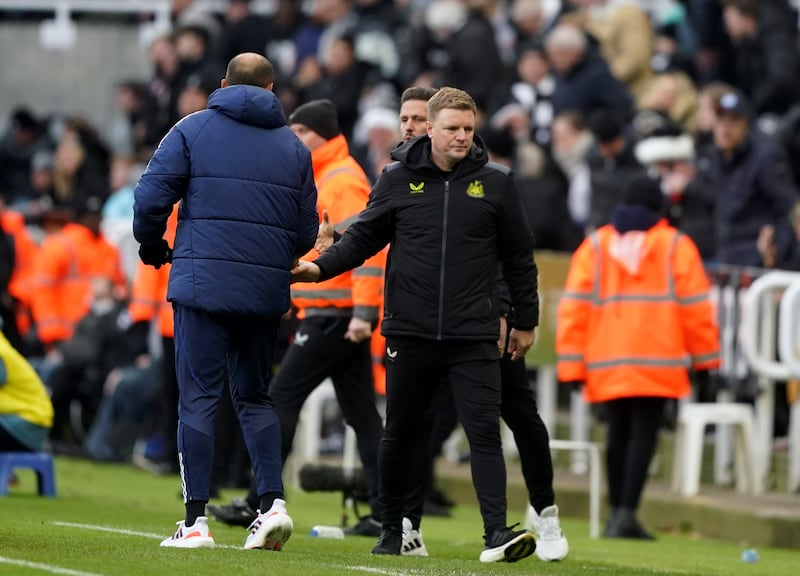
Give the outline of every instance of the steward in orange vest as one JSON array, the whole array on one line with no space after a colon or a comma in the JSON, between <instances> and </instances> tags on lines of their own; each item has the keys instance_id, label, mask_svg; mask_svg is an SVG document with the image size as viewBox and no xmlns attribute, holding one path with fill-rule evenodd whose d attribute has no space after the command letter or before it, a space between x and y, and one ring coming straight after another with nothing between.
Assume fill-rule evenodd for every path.
<instances>
[{"instance_id":1,"label":"steward in orange vest","mask_svg":"<svg viewBox=\"0 0 800 576\"><path fill-rule=\"evenodd\" d=\"M24 216L20 213L5 209L0 200L0 232L5 233L13 245L13 267L7 287L7 292L12 302L0 303L0 306L8 307L6 320L14 325L5 326L8 334L13 336L8 338L17 350L22 344L22 339L30 329L30 300L32 291L33 265L38 247L26 229ZM0 285L0 297L3 289Z\"/></svg>"},{"instance_id":2,"label":"steward in orange vest","mask_svg":"<svg viewBox=\"0 0 800 576\"><path fill-rule=\"evenodd\" d=\"M573 256L564 292L558 307L556 339L557 371L560 382L584 382L583 395L588 402L605 402L608 427L606 458L609 503L612 512L604 536L618 538L653 539L637 521L636 515L667 399L685 397L690 391L688 368L703 372L719 366L719 335L709 294L709 284L698 251L692 240L661 219L664 203L660 182L644 176L634 179L625 192L624 202L614 210L612 224L602 227L585 239Z\"/></svg>"},{"instance_id":3,"label":"steward in orange vest","mask_svg":"<svg viewBox=\"0 0 800 576\"><path fill-rule=\"evenodd\" d=\"M129 311L132 323L146 322L148 323L157 317L159 334L164 338L174 338L174 320L172 306L167 300L167 291L171 264L167 263L157 269L139 262L131 291L131 299L129 305ZM171 247L174 242L178 221L178 206L176 205L167 222L167 227L164 237Z\"/></svg>"},{"instance_id":4,"label":"steward in orange vest","mask_svg":"<svg viewBox=\"0 0 800 576\"><path fill-rule=\"evenodd\" d=\"M84 212L74 222L66 224L60 231L46 238L37 255L34 266L34 289L31 295L31 306L39 339L47 348L72 336L76 324L89 310L92 281L96 277L108 278L117 288L125 290L126 282L118 250L103 237L99 229L101 202L99 198L90 196Z\"/></svg>"}]
</instances>

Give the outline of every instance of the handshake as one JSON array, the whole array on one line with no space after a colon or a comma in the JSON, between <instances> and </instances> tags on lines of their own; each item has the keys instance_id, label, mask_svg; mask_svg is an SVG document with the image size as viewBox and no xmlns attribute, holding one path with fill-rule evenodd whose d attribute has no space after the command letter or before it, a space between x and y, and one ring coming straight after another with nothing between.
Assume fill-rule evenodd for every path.
<instances>
[{"instance_id":1,"label":"handshake","mask_svg":"<svg viewBox=\"0 0 800 576\"><path fill-rule=\"evenodd\" d=\"M162 239L157 242L150 244L142 244L139 248L139 257L144 264L153 266L154 268L158 269L163 265L171 262L173 251L166 240Z\"/></svg>"}]
</instances>

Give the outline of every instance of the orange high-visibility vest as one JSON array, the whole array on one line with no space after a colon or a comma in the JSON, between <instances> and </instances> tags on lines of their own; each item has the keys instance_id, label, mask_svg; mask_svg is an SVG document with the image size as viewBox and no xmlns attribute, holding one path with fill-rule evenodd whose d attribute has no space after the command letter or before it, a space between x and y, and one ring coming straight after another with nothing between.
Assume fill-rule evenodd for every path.
<instances>
[{"instance_id":1,"label":"orange high-visibility vest","mask_svg":"<svg viewBox=\"0 0 800 576\"><path fill-rule=\"evenodd\" d=\"M315 180L318 191L318 210L321 218L322 210L327 210L331 221L338 232L342 233L366 205L370 191L370 184L360 165L350 156L346 140L342 134L328 141L311 153ZM387 250L383 250L355 269L320 283L301 283L292 285L292 301L300 311L300 316L314 308L333 308L353 309L353 315L365 318L376 319L383 304L383 278ZM313 248L303 259L313 261L319 254Z\"/></svg>"},{"instance_id":2,"label":"orange high-visibility vest","mask_svg":"<svg viewBox=\"0 0 800 576\"><path fill-rule=\"evenodd\" d=\"M588 402L602 402L623 397L651 396L677 398L688 394L690 390L687 368L707 369L719 366L719 337L714 310L709 297L709 285L698 251L692 240L662 221L648 231L620 234L610 225L604 226L584 240L573 256L564 292L558 307L556 336L557 372L560 381L584 381L584 396Z\"/></svg>"},{"instance_id":3,"label":"orange high-visibility vest","mask_svg":"<svg viewBox=\"0 0 800 576\"><path fill-rule=\"evenodd\" d=\"M174 318L171 304L166 300L171 264L166 264L157 269L139 261L131 292L131 300L129 304L129 313L133 322L150 321L157 316L159 334L165 337L174 337ZM171 247L174 243L178 222L178 204L173 210L167 222L167 226L164 237Z\"/></svg>"},{"instance_id":4,"label":"orange high-visibility vest","mask_svg":"<svg viewBox=\"0 0 800 576\"><path fill-rule=\"evenodd\" d=\"M40 341L45 345L65 340L72 336L76 323L89 311L92 279L100 277L110 279L115 286L125 288L126 282L118 250L100 235L95 235L85 226L75 223L69 223L58 232L45 239L36 257L34 268L34 286L31 301L32 311Z\"/></svg>"},{"instance_id":5,"label":"orange high-visibility vest","mask_svg":"<svg viewBox=\"0 0 800 576\"><path fill-rule=\"evenodd\" d=\"M4 209L0 215L0 228L14 238L15 261L7 292L19 303L16 317L18 330L22 334L26 334L30 329L30 300L33 289L34 263L38 249L37 245L28 232L25 226L24 214Z\"/></svg>"}]
</instances>

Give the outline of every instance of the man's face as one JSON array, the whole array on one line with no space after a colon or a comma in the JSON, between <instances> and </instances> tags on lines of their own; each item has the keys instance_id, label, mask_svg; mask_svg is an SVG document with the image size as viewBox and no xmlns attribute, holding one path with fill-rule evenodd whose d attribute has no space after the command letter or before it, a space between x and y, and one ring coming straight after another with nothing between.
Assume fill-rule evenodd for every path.
<instances>
[{"instance_id":1,"label":"man's face","mask_svg":"<svg viewBox=\"0 0 800 576\"><path fill-rule=\"evenodd\" d=\"M726 113L720 113L718 116L713 128L714 140L717 147L724 153L731 153L744 139L747 134L748 128L748 120L744 117L739 115Z\"/></svg>"},{"instance_id":2,"label":"man's face","mask_svg":"<svg viewBox=\"0 0 800 576\"><path fill-rule=\"evenodd\" d=\"M427 133L427 102L423 100L408 100L401 105L400 114L400 125L401 133L404 143L416 137L421 136Z\"/></svg>"},{"instance_id":3,"label":"man's face","mask_svg":"<svg viewBox=\"0 0 800 576\"><path fill-rule=\"evenodd\" d=\"M475 114L470 110L465 110L446 108L439 112L433 121L427 122L427 131L432 143L432 158L435 164L441 168L447 170L451 169L460 161L466 157L473 143L475 127Z\"/></svg>"},{"instance_id":4,"label":"man's face","mask_svg":"<svg viewBox=\"0 0 800 576\"><path fill-rule=\"evenodd\" d=\"M326 140L314 131L302 124L295 123L290 125L289 127L298 138L311 152L326 142Z\"/></svg>"}]
</instances>

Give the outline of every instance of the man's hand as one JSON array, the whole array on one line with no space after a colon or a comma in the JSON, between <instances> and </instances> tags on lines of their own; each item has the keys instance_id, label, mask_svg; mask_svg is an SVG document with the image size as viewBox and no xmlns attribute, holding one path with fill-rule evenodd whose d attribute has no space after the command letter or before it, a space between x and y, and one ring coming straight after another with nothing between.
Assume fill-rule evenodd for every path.
<instances>
[{"instance_id":1,"label":"man's hand","mask_svg":"<svg viewBox=\"0 0 800 576\"><path fill-rule=\"evenodd\" d=\"M172 254L173 252L168 243L165 239L160 239L159 241L151 244L142 244L139 248L139 255L141 260L144 264L153 266L154 268L158 269L163 265L172 261Z\"/></svg>"},{"instance_id":2,"label":"man's hand","mask_svg":"<svg viewBox=\"0 0 800 576\"><path fill-rule=\"evenodd\" d=\"M512 328L509 338L508 352L511 353L511 360L514 361L524 357L527 352L533 344L535 340L535 329L529 330L520 330Z\"/></svg>"},{"instance_id":3,"label":"man's hand","mask_svg":"<svg viewBox=\"0 0 800 576\"><path fill-rule=\"evenodd\" d=\"M322 215L322 221L319 226L315 247L316 251L321 254L334 243L334 227L329 218L328 210L323 210Z\"/></svg>"},{"instance_id":4,"label":"man's hand","mask_svg":"<svg viewBox=\"0 0 800 576\"><path fill-rule=\"evenodd\" d=\"M372 331L372 326L370 322L366 320L354 317L352 317L349 323L348 329L345 335L345 339L357 343L370 338Z\"/></svg>"},{"instance_id":5,"label":"man's hand","mask_svg":"<svg viewBox=\"0 0 800 576\"><path fill-rule=\"evenodd\" d=\"M503 316L499 317L500 323L500 336L497 342L498 347L501 359L505 353L505 351L507 340L507 318Z\"/></svg>"},{"instance_id":6,"label":"man's hand","mask_svg":"<svg viewBox=\"0 0 800 576\"><path fill-rule=\"evenodd\" d=\"M291 283L300 282L315 282L319 280L321 272L318 266L312 262L301 260L299 260L295 267L291 271Z\"/></svg>"}]
</instances>

